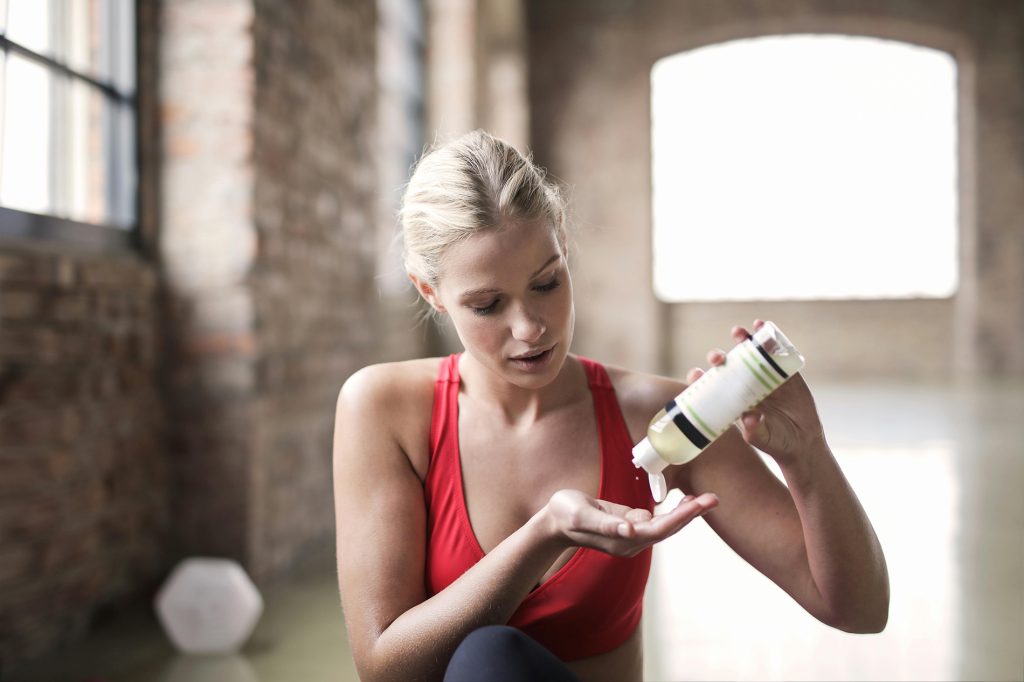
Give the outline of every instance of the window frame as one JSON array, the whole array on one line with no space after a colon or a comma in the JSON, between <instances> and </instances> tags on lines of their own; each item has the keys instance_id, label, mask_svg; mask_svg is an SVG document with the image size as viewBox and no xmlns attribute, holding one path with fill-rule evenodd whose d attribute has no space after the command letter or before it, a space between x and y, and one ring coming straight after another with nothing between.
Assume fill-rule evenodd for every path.
<instances>
[{"instance_id":1,"label":"window frame","mask_svg":"<svg viewBox=\"0 0 1024 682\"><path fill-rule=\"evenodd\" d=\"M140 224L141 189L141 149L138 93L139 69L139 2L133 4L130 43L133 48L133 80L130 93L125 93L113 85L74 68L50 56L35 51L10 39L4 30L0 31L0 50L5 61L9 55L16 55L44 67L54 76L66 78L70 82L78 81L95 90L109 102L127 107L132 113L134 153L131 158L135 179L132 195L134 214L130 225L124 226L107 223L88 223L57 215L36 213L0 205L0 244L12 241L22 242L29 241L73 246L89 251L116 251L138 249L142 247ZM11 96L4 88L3 97ZM111 140L107 140L108 151Z\"/></svg>"}]
</instances>

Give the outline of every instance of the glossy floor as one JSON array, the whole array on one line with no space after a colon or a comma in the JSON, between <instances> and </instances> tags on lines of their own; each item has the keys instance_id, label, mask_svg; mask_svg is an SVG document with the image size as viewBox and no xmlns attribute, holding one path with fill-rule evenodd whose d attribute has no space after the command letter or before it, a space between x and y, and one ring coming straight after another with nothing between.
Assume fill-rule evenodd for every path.
<instances>
[{"instance_id":1,"label":"glossy floor","mask_svg":"<svg viewBox=\"0 0 1024 682\"><path fill-rule=\"evenodd\" d=\"M887 559L891 589L890 618L883 634L849 635L819 624L780 590L729 550L703 522L658 547L646 604L647 678L660 680L1023 680L1024 672L1024 391L1021 387L954 388L935 386L871 386L816 387L815 394L830 445L875 527Z\"/></svg>"},{"instance_id":2,"label":"glossy floor","mask_svg":"<svg viewBox=\"0 0 1024 682\"><path fill-rule=\"evenodd\" d=\"M801 610L787 596L732 553L701 521L657 548L645 610L646 678L655 680L1024 680L1024 412L1024 386L952 387L947 386L847 385L816 387L815 393L832 448L873 522L887 556L892 590L889 627L879 635L849 635L823 626ZM3 674L5 682L69 681L112 682L345 682L356 679L338 608L330 547L291 577L290 581L267 590L265 614L252 638L238 657L190 658L175 655L147 610L130 610L96 630L88 640L41 661Z\"/></svg>"}]
</instances>

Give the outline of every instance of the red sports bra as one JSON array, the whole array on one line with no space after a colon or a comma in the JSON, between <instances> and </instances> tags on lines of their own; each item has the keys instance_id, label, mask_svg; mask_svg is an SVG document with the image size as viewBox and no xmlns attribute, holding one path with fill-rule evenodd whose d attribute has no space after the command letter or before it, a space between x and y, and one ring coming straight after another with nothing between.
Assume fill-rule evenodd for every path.
<instances>
[{"instance_id":1,"label":"red sports bra","mask_svg":"<svg viewBox=\"0 0 1024 682\"><path fill-rule=\"evenodd\" d=\"M557 572L526 596L508 623L540 642L565 662L610 651L628 639L640 622L643 596L651 563L651 548L631 558L614 557L592 549L580 548ZM430 463L425 484L425 497L428 514L426 572L426 585L431 596L443 590L485 555L470 525L463 490L458 435L459 354L443 359L436 383L430 435ZM631 462L632 443L613 389L603 365L579 356L588 378L599 432L601 458L600 499L654 511L646 477L638 475Z\"/></svg>"}]
</instances>

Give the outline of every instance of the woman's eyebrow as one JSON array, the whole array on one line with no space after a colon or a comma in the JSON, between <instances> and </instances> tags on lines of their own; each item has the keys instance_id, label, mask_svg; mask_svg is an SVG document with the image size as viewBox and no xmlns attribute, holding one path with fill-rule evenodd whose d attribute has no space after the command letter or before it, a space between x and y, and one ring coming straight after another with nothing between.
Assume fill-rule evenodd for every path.
<instances>
[{"instance_id":1,"label":"woman's eyebrow","mask_svg":"<svg viewBox=\"0 0 1024 682\"><path fill-rule=\"evenodd\" d=\"M478 288L464 291L460 295L460 300L466 300L480 295L496 293L500 293L500 290L495 288Z\"/></svg>"},{"instance_id":2,"label":"woman's eyebrow","mask_svg":"<svg viewBox=\"0 0 1024 682\"><path fill-rule=\"evenodd\" d=\"M460 300L466 300L477 296L496 293L500 293L500 289L494 288L485 288L468 289L459 295ZM555 253L547 261L530 276L531 280L547 268L552 263L556 261L560 258L560 254Z\"/></svg>"},{"instance_id":3,"label":"woman's eyebrow","mask_svg":"<svg viewBox=\"0 0 1024 682\"><path fill-rule=\"evenodd\" d=\"M556 253L549 258L546 262L531 275L531 279L539 274L553 262L559 259L560 254Z\"/></svg>"}]
</instances>

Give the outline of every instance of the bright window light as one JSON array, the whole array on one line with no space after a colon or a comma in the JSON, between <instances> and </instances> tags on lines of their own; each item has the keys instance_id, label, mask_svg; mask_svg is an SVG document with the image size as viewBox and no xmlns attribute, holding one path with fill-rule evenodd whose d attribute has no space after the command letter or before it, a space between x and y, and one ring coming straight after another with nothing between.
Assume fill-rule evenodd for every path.
<instances>
[{"instance_id":1,"label":"bright window light","mask_svg":"<svg viewBox=\"0 0 1024 682\"><path fill-rule=\"evenodd\" d=\"M898 42L849 36L803 35L732 41L664 58L652 68L652 114L654 291L664 301L933 298L952 297L957 287L956 63L947 53Z\"/></svg>"}]
</instances>

